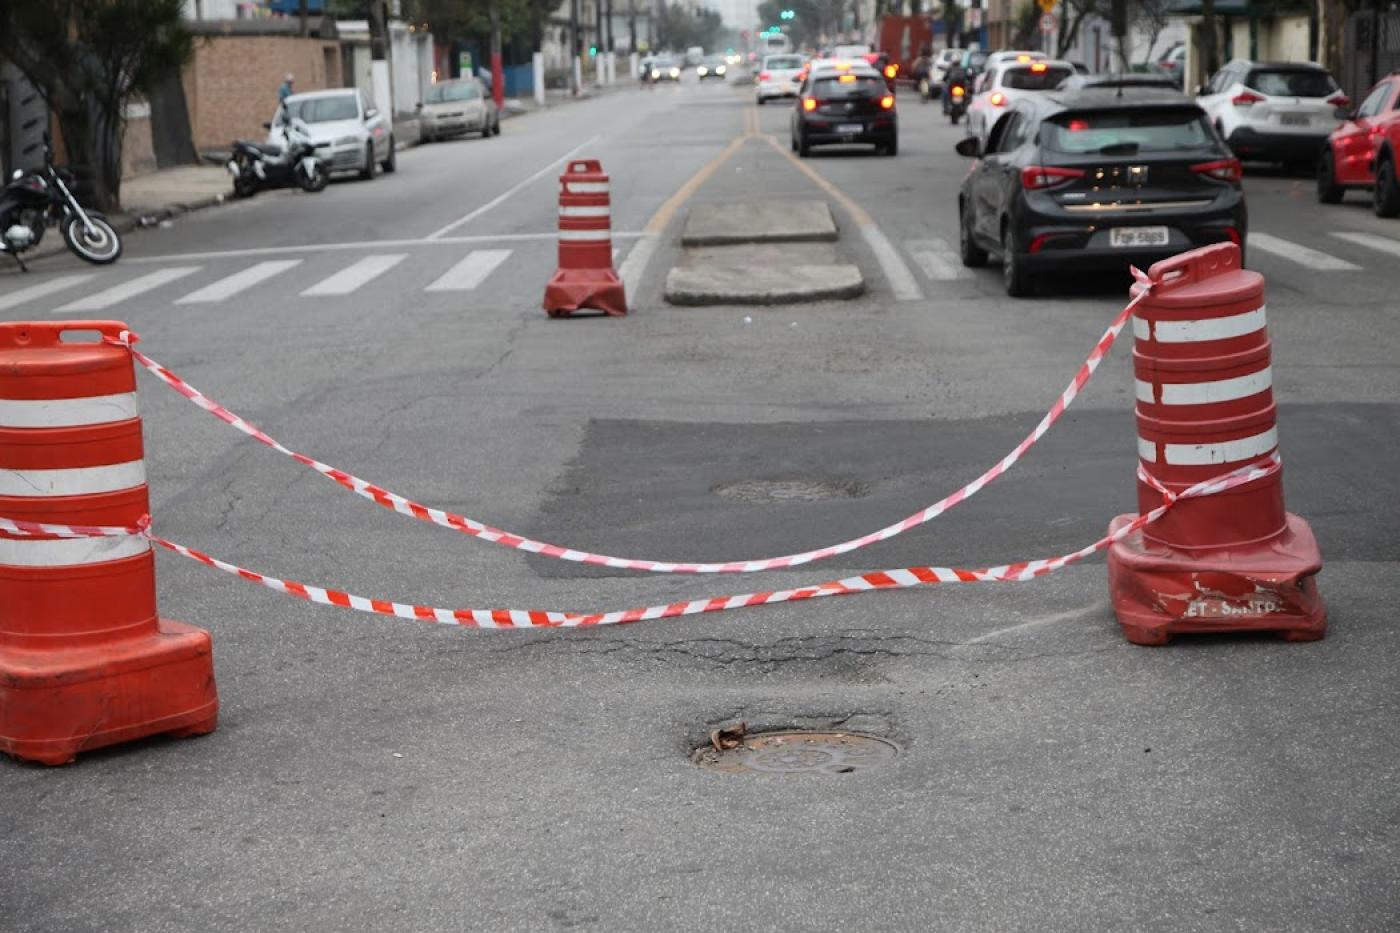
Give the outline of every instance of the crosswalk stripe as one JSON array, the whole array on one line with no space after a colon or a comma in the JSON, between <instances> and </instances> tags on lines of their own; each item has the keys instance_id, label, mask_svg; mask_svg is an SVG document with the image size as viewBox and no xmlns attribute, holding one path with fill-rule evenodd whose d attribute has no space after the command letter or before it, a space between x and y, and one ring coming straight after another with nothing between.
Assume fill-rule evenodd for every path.
<instances>
[{"instance_id":1,"label":"crosswalk stripe","mask_svg":"<svg viewBox=\"0 0 1400 933\"><path fill-rule=\"evenodd\" d=\"M1323 252L1309 248L1300 244L1264 233L1253 232L1248 235L1247 244L1249 248L1261 250L1292 261L1307 268L1318 271L1358 271L1360 266Z\"/></svg>"},{"instance_id":2,"label":"crosswalk stripe","mask_svg":"<svg viewBox=\"0 0 1400 933\"><path fill-rule=\"evenodd\" d=\"M135 297L200 271L201 266L186 266L161 269L77 300L59 308L55 313L96 311L103 310L122 301Z\"/></svg>"},{"instance_id":3,"label":"crosswalk stripe","mask_svg":"<svg viewBox=\"0 0 1400 933\"><path fill-rule=\"evenodd\" d=\"M349 294L376 278L407 258L407 254L368 255L300 293L304 296L339 296Z\"/></svg>"},{"instance_id":4,"label":"crosswalk stripe","mask_svg":"<svg viewBox=\"0 0 1400 933\"><path fill-rule=\"evenodd\" d=\"M973 278L972 272L953 259L954 253L946 240L939 239L906 241L906 246L915 262L928 278L935 281L966 279Z\"/></svg>"},{"instance_id":5,"label":"crosswalk stripe","mask_svg":"<svg viewBox=\"0 0 1400 933\"><path fill-rule=\"evenodd\" d=\"M80 284L93 278L93 274L73 274L58 277L0 296L0 311L6 310Z\"/></svg>"},{"instance_id":6,"label":"crosswalk stripe","mask_svg":"<svg viewBox=\"0 0 1400 933\"><path fill-rule=\"evenodd\" d=\"M276 275L300 264L302 260L276 260L259 263L201 288L177 300L175 304L209 303L224 300Z\"/></svg>"},{"instance_id":7,"label":"crosswalk stripe","mask_svg":"<svg viewBox=\"0 0 1400 933\"><path fill-rule=\"evenodd\" d=\"M1386 236L1365 233L1337 232L1333 231L1331 235L1339 239L1361 246L1382 252L1400 256L1400 241Z\"/></svg>"},{"instance_id":8,"label":"crosswalk stripe","mask_svg":"<svg viewBox=\"0 0 1400 933\"><path fill-rule=\"evenodd\" d=\"M512 250L479 250L471 252L425 289L430 292L471 290L480 285L486 277L511 255Z\"/></svg>"}]
</instances>

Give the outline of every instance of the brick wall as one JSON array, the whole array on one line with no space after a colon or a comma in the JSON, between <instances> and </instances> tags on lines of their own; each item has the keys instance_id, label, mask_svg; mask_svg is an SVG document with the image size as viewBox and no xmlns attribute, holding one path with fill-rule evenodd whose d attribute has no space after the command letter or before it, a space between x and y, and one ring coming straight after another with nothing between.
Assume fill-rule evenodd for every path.
<instances>
[{"instance_id":1,"label":"brick wall","mask_svg":"<svg viewBox=\"0 0 1400 933\"><path fill-rule=\"evenodd\" d=\"M196 42L194 59L184 72L185 91L195 145L198 150L226 150L235 138L265 139L266 132L261 124L271 119L277 103L277 91L286 72L295 74L295 90L300 92L343 86L339 42L291 36L235 35L201 37Z\"/></svg>"}]
</instances>

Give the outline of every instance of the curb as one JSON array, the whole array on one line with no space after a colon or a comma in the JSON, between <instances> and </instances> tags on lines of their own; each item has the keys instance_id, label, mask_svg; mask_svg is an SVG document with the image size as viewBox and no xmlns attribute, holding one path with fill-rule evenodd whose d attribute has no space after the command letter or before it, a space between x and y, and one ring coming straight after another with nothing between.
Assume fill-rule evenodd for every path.
<instances>
[{"instance_id":1,"label":"curb","mask_svg":"<svg viewBox=\"0 0 1400 933\"><path fill-rule=\"evenodd\" d=\"M188 213L223 204L228 196L222 193L184 203L177 203L147 210L139 210L135 212L124 212L110 221L118 233L124 234L136 229L154 226L165 220Z\"/></svg>"},{"instance_id":2,"label":"curb","mask_svg":"<svg viewBox=\"0 0 1400 933\"><path fill-rule=\"evenodd\" d=\"M857 266L843 264L834 266L796 266L777 274L768 269L736 267L722 270L673 267L667 277L663 297L669 304L681 306L736 305L766 306L858 298L865 290L864 279Z\"/></svg>"}]
</instances>

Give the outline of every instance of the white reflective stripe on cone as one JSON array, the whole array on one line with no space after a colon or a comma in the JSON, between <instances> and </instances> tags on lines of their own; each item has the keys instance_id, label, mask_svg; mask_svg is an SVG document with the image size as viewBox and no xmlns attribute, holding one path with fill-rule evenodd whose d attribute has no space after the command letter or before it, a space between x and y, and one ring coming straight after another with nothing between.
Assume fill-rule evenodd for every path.
<instances>
[{"instance_id":1,"label":"white reflective stripe on cone","mask_svg":"<svg viewBox=\"0 0 1400 933\"><path fill-rule=\"evenodd\" d=\"M1213 444L1164 444L1164 463L1175 466L1190 466L1237 463L1246 461L1272 451L1277 445L1277 427L1257 435ZM1138 442L1139 457L1146 462L1156 462L1156 443L1139 437Z\"/></svg>"},{"instance_id":2,"label":"white reflective stripe on cone","mask_svg":"<svg viewBox=\"0 0 1400 933\"><path fill-rule=\"evenodd\" d=\"M34 539L0 538L0 565L31 567L62 567L101 563L140 555L150 550L150 542L141 536L65 539Z\"/></svg>"},{"instance_id":3,"label":"white reflective stripe on cone","mask_svg":"<svg viewBox=\"0 0 1400 933\"><path fill-rule=\"evenodd\" d=\"M118 464L78 468L25 470L0 468L0 495L15 497L54 497L105 493L128 489L143 485L146 480L144 461L138 460Z\"/></svg>"},{"instance_id":4,"label":"white reflective stripe on cone","mask_svg":"<svg viewBox=\"0 0 1400 933\"><path fill-rule=\"evenodd\" d=\"M563 187L567 193L582 194L591 194L606 193L610 190L607 182L566 182Z\"/></svg>"},{"instance_id":5,"label":"white reflective stripe on cone","mask_svg":"<svg viewBox=\"0 0 1400 933\"><path fill-rule=\"evenodd\" d=\"M1266 367L1258 372L1228 379L1197 383L1165 383L1161 385L1162 397L1160 404L1173 405L1186 405L1207 404L1237 400L1265 391L1272 386L1271 367ZM1155 403L1154 384L1141 380L1135 380L1137 397L1142 402Z\"/></svg>"},{"instance_id":6,"label":"white reflective stripe on cone","mask_svg":"<svg viewBox=\"0 0 1400 933\"><path fill-rule=\"evenodd\" d=\"M606 206L561 206L559 210L559 217L610 217L610 207Z\"/></svg>"},{"instance_id":7,"label":"white reflective stripe on cone","mask_svg":"<svg viewBox=\"0 0 1400 933\"><path fill-rule=\"evenodd\" d=\"M559 239L567 241L592 241L605 242L611 240L610 228L589 230L559 230Z\"/></svg>"},{"instance_id":8,"label":"white reflective stripe on cone","mask_svg":"<svg viewBox=\"0 0 1400 933\"><path fill-rule=\"evenodd\" d=\"M46 399L36 400L0 399L0 428L35 428L85 426L125 421L139 415L137 394L133 392L101 396L67 399Z\"/></svg>"},{"instance_id":9,"label":"white reflective stripe on cone","mask_svg":"<svg viewBox=\"0 0 1400 933\"><path fill-rule=\"evenodd\" d=\"M1254 310L1225 317L1196 320L1150 322L1136 316L1132 319L1135 338L1145 340L1153 339L1161 343L1188 343L1214 341L1239 337L1263 329L1266 325L1266 305Z\"/></svg>"}]
</instances>

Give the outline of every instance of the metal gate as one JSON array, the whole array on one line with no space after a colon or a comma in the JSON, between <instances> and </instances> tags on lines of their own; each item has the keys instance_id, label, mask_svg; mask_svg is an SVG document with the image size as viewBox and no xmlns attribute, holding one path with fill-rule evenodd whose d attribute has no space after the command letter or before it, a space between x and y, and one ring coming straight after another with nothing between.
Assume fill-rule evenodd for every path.
<instances>
[{"instance_id":1,"label":"metal gate","mask_svg":"<svg viewBox=\"0 0 1400 933\"><path fill-rule=\"evenodd\" d=\"M1400 69L1400 12L1380 12L1370 10L1356 13L1347 19L1342 73L1337 76L1346 91L1357 104L1366 92L1379 77Z\"/></svg>"}]
</instances>

